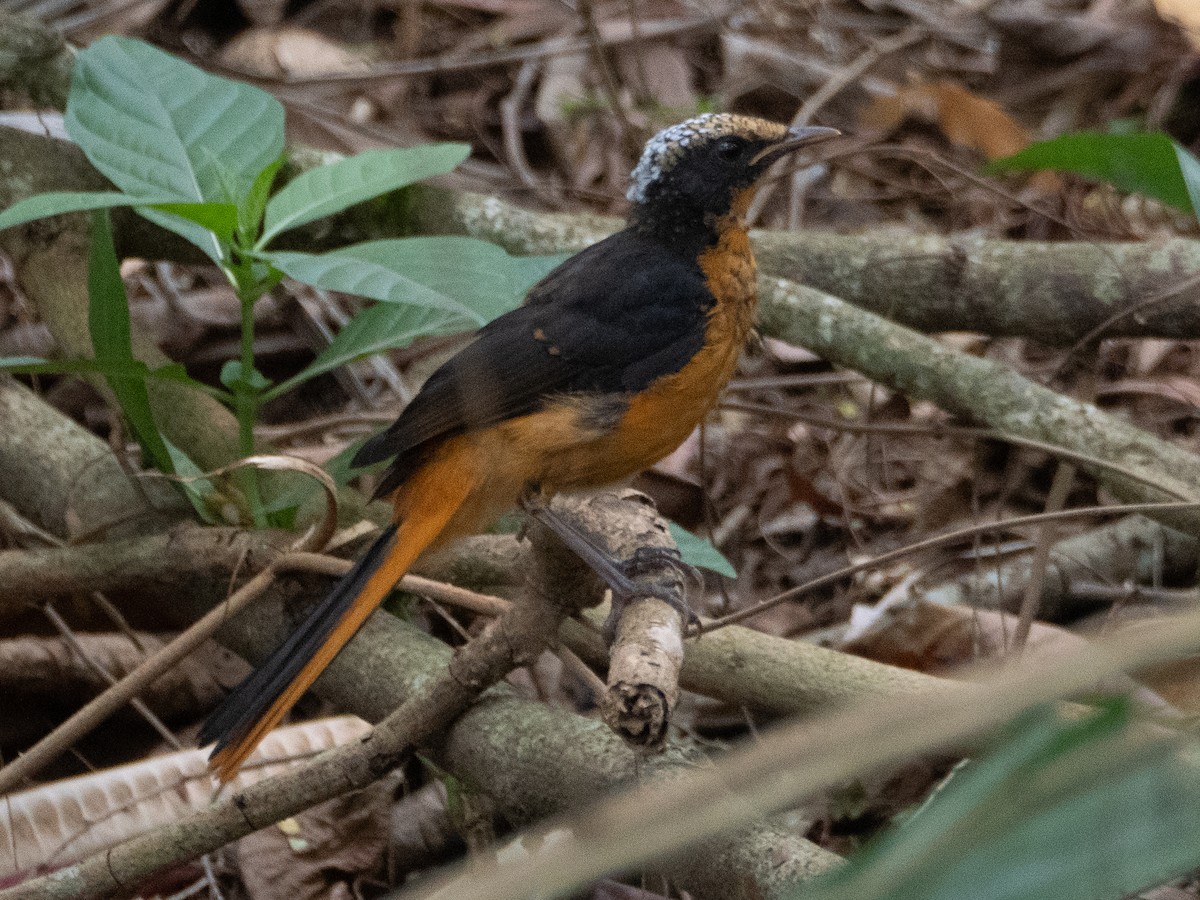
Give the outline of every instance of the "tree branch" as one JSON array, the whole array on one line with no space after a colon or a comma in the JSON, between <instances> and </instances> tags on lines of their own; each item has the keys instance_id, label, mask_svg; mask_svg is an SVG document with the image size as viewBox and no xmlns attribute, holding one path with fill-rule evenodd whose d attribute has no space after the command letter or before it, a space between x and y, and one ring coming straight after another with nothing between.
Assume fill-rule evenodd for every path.
<instances>
[{"instance_id":1,"label":"tree branch","mask_svg":"<svg viewBox=\"0 0 1200 900\"><path fill-rule=\"evenodd\" d=\"M1023 336L1054 345L1072 345L1111 319L1104 337L1200 338L1200 241L1182 238L1134 243L1008 241L966 236L915 235L892 229L847 235L812 229L800 231L753 231L752 240L761 272L830 292L852 304L921 331L976 331L995 336ZM527 254L576 251L622 226L612 217L531 212L494 197L421 185L415 191L413 227L419 232L465 234L500 244L511 252ZM776 337L779 322L762 323Z\"/></svg>"},{"instance_id":2,"label":"tree branch","mask_svg":"<svg viewBox=\"0 0 1200 900\"><path fill-rule=\"evenodd\" d=\"M533 662L556 632L560 620L578 610L569 606L572 596L535 588L459 650L435 678L413 686L407 699L361 741L327 751L311 763L264 780L229 795L204 810L93 855L73 865L0 892L3 900L85 900L127 891L157 871L207 853L263 827L345 793L368 786L445 730L486 688L503 678L513 668ZM540 583L536 569L531 582Z\"/></svg>"},{"instance_id":3,"label":"tree branch","mask_svg":"<svg viewBox=\"0 0 1200 900\"><path fill-rule=\"evenodd\" d=\"M762 273L808 284L920 331L977 331L996 336L1026 336L1051 345L1071 345L1102 327L1104 337L1154 337L1189 339L1200 337L1200 242L1184 238L1138 243L1008 241L960 236L908 235L892 231L842 235L816 230L785 232L757 231L751 236ZM290 233L280 246L302 246L308 250L341 246L349 242L411 234L464 234L491 241L520 254L574 252L621 227L620 219L596 215L533 212L494 197L432 186L416 186ZM72 144L44 136L0 127L0 155L14 171L0 185L0 205L46 190L102 190L110 188ZM200 258L194 248L124 209L113 213L119 252L127 255L194 261ZM288 169L292 175L337 156L294 147Z\"/></svg>"},{"instance_id":4,"label":"tree branch","mask_svg":"<svg viewBox=\"0 0 1200 900\"><path fill-rule=\"evenodd\" d=\"M525 824L552 813L561 812L650 771L667 774L696 764L678 744L670 741L666 755L639 766L630 751L604 725L496 689L457 720L434 750L439 764L494 797L511 822ZM375 614L316 684L319 694L370 721L379 721L446 669L452 654L447 646L387 614ZM775 824L766 822L720 839L697 857L686 856L663 863L663 871L699 898L782 897L800 875L830 867L838 858ZM0 430L0 460L16 445L29 455L27 472L43 485L40 492L17 491L10 499L26 516L33 512L20 502L38 498L63 507L65 499L52 496L55 489L69 494L70 473L52 465L39 473L39 460L97 459L109 452L102 442L16 385L8 386L31 406L44 408L27 420L38 424L37 433L16 435L10 426ZM261 660L293 626L299 614L286 589L268 593L219 632L218 639L248 659ZM82 497L79 505L108 515L107 506ZM125 481L110 454L112 478ZM726 861L717 873L710 871L714 858ZM103 482L92 487L103 498L108 485Z\"/></svg>"},{"instance_id":5,"label":"tree branch","mask_svg":"<svg viewBox=\"0 0 1200 900\"><path fill-rule=\"evenodd\" d=\"M1093 474L1124 500L1156 503L1180 497L1200 498L1200 457L1159 439L1119 418L1030 381L1002 364L966 354L815 289L768 277L762 282L761 313L764 331L807 347L838 365L848 366L911 397L931 401L947 411L1020 436L1042 440L1148 472L1154 481L1176 492L1174 497L1108 469L1094 469ZM1194 533L1200 532L1200 515L1174 512L1160 520Z\"/></svg>"}]
</instances>

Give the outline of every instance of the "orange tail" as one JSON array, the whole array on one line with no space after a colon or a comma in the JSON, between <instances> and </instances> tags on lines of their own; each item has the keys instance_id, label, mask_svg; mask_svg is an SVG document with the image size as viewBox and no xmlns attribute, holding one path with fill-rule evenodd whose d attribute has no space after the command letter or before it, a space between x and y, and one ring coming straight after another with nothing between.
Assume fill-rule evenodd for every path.
<instances>
[{"instance_id":1,"label":"orange tail","mask_svg":"<svg viewBox=\"0 0 1200 900\"><path fill-rule=\"evenodd\" d=\"M469 467L451 464L462 462L460 454L451 454L418 471L401 490L400 499L408 513L400 524L389 526L354 567L300 625L247 679L237 686L205 724L198 741L202 744L217 741L209 765L223 783L230 781L261 739L275 727L350 639L423 551L436 542L474 489L474 479Z\"/></svg>"}]
</instances>

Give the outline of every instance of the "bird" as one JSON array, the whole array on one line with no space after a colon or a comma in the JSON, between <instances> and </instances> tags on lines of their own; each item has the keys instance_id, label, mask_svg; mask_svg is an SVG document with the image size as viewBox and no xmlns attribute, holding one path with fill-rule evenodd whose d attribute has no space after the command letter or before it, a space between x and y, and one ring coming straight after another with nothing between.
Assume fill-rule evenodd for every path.
<instances>
[{"instance_id":1,"label":"bird","mask_svg":"<svg viewBox=\"0 0 1200 900\"><path fill-rule=\"evenodd\" d=\"M668 127L649 139L631 175L627 226L564 261L530 289L522 305L484 325L471 342L434 372L391 426L365 442L352 461L356 468L391 460L375 494L392 500L394 521L286 640L221 703L202 728L200 744L215 742L209 766L223 784L233 778L254 747L276 726L420 556L486 527L526 499L610 485L637 473L676 450L715 405L752 330L757 299L756 268L745 219L755 188L775 160L840 133L830 127L785 125L740 113L706 113ZM613 585L623 572L594 552L589 559ZM586 537L567 544L574 549L589 547Z\"/></svg>"}]
</instances>

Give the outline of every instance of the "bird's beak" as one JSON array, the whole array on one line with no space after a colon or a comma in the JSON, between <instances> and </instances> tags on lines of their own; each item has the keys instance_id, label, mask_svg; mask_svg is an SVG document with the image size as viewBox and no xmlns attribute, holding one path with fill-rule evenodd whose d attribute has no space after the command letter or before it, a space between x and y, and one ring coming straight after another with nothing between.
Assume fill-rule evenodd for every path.
<instances>
[{"instance_id":1,"label":"bird's beak","mask_svg":"<svg viewBox=\"0 0 1200 900\"><path fill-rule=\"evenodd\" d=\"M812 145L839 136L842 132L833 128L816 126L789 127L786 139L771 145L762 150L751 159L751 165L770 164L783 156L800 148Z\"/></svg>"}]
</instances>

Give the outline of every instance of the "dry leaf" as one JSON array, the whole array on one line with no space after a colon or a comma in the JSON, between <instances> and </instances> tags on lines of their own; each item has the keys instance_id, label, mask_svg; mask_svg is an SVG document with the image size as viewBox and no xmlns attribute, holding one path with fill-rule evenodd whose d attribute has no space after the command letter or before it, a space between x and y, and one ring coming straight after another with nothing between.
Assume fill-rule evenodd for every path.
<instances>
[{"instance_id":1,"label":"dry leaf","mask_svg":"<svg viewBox=\"0 0 1200 900\"><path fill-rule=\"evenodd\" d=\"M1017 617L1006 613L915 601L902 604L893 604L887 616L877 618L872 627L845 644L842 649L879 661L933 674L940 674L985 659L1001 657L1009 653ZM1058 627L1034 622L1026 646L1026 653L1060 653L1084 643L1085 639Z\"/></svg>"},{"instance_id":2,"label":"dry leaf","mask_svg":"<svg viewBox=\"0 0 1200 900\"><path fill-rule=\"evenodd\" d=\"M223 48L219 56L220 63L238 70L270 77L305 77L363 71L369 67L365 54L333 41L317 32L300 28L250 28L240 33Z\"/></svg>"},{"instance_id":3,"label":"dry leaf","mask_svg":"<svg viewBox=\"0 0 1200 900\"><path fill-rule=\"evenodd\" d=\"M1168 702L1186 714L1193 715L1200 714L1200 656L1191 656L1185 658L1163 663L1137 673L1138 678Z\"/></svg>"},{"instance_id":4,"label":"dry leaf","mask_svg":"<svg viewBox=\"0 0 1200 900\"><path fill-rule=\"evenodd\" d=\"M1153 378L1130 378L1120 379L1099 389L1098 396L1103 398L1118 395L1138 395L1158 397L1186 405L1194 409L1200 409L1200 384L1188 377L1176 375L1167 375Z\"/></svg>"},{"instance_id":5,"label":"dry leaf","mask_svg":"<svg viewBox=\"0 0 1200 900\"><path fill-rule=\"evenodd\" d=\"M196 749L156 757L137 763L44 785L7 797L0 824L0 878L63 865L137 835L178 820L181 815L203 809L211 802L215 789L214 779L207 773L207 750ZM345 716L286 727L268 734L231 786L235 791L280 772L322 750L363 737L370 727L355 717Z\"/></svg>"},{"instance_id":6,"label":"dry leaf","mask_svg":"<svg viewBox=\"0 0 1200 900\"><path fill-rule=\"evenodd\" d=\"M377 876L382 874L387 839L391 801L391 785L385 780L362 790L327 802L241 839L237 846L239 870L244 885L252 900L331 900L356 896L350 886L360 876Z\"/></svg>"},{"instance_id":7,"label":"dry leaf","mask_svg":"<svg viewBox=\"0 0 1200 900\"><path fill-rule=\"evenodd\" d=\"M997 104L949 81L936 81L919 84L901 89L893 96L876 98L862 113L860 120L864 126L886 132L892 131L910 117L937 126L950 141L956 145L981 151L989 160L1014 154L1030 143L1029 133Z\"/></svg>"},{"instance_id":8,"label":"dry leaf","mask_svg":"<svg viewBox=\"0 0 1200 900\"><path fill-rule=\"evenodd\" d=\"M1186 35L1194 48L1200 50L1200 4L1195 0L1154 0L1154 4L1160 16L1179 25Z\"/></svg>"}]
</instances>

